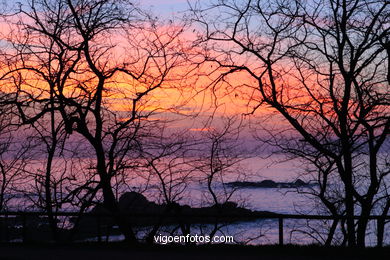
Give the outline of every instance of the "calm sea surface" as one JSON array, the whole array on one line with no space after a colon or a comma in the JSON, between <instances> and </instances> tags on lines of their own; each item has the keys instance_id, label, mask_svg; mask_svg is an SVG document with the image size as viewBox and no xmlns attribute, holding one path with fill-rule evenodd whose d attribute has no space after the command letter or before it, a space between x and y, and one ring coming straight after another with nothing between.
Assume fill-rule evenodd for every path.
<instances>
[{"instance_id":1,"label":"calm sea surface","mask_svg":"<svg viewBox=\"0 0 390 260\"><path fill-rule=\"evenodd\" d=\"M253 210L292 214L325 214L313 198L303 194L297 193L296 189L268 188L239 188L233 194L230 200L235 202L239 205ZM250 158L241 162L242 172L246 181L259 181L267 179L279 182L293 182L299 178L304 179L302 165L296 161L289 161L281 162L279 158ZM236 242L255 244L270 244L278 242L278 223L276 219L260 220L249 222L238 222L221 228L218 234L226 234L235 236ZM326 239L326 231L330 226L330 221L313 221L309 224L305 221L285 220L284 225L285 243L297 243L301 244L317 242ZM211 198L208 192L204 176L197 174L188 182L185 188L177 197L178 203L194 206L201 206L210 205ZM132 182L117 188L122 192L133 190L142 192L150 201L162 202L160 194L161 188L157 179L148 179L148 189L144 190L146 178L142 177L130 178ZM10 209L22 210L30 203L21 195L10 204ZM214 188L216 193L223 199L226 194L230 194L230 189L226 189L217 178ZM213 227L209 225L193 226L191 233L196 234L207 234ZM93 165L93 160L80 160L79 169L72 169L79 172L77 176L82 179L86 178L85 174L80 174L89 164ZM367 236L368 244L375 245L375 223L370 223L371 228ZM55 161L55 174L59 175L64 173L64 164L60 161ZM31 172L37 172L42 171L42 162L38 161L29 166ZM224 182L234 181L238 178L233 172L224 177ZM26 190L33 186L32 180L24 183ZM121 240L123 236L112 236L110 240ZM162 234L169 231L169 227L165 227L160 230ZM140 229L138 233L141 237L144 230ZM28 192L34 198L33 191Z\"/></svg>"}]
</instances>

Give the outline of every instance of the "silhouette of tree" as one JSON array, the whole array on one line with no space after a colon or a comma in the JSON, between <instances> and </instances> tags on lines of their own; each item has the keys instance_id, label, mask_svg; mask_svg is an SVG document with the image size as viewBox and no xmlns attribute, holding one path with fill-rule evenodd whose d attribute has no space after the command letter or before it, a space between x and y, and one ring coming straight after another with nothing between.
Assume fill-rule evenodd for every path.
<instances>
[{"instance_id":1,"label":"silhouette of tree","mask_svg":"<svg viewBox=\"0 0 390 260\"><path fill-rule=\"evenodd\" d=\"M200 158L194 162L194 167L201 173L200 181L206 183L208 194L212 197L208 199L214 205L219 206L229 201L235 192L235 188L229 187L226 183L230 181L235 181L247 177L248 173L242 163L248 156L248 151L243 148L241 132L245 127L241 118L235 115L233 116L225 116L221 118L220 122L215 122L209 121L200 132L200 138L202 143L199 147L198 155Z\"/></svg>"},{"instance_id":2,"label":"silhouette of tree","mask_svg":"<svg viewBox=\"0 0 390 260\"><path fill-rule=\"evenodd\" d=\"M219 0L204 8L199 2L192 4L193 18L201 28L197 44L203 44L205 61L215 64L223 71L213 85L216 89L223 82L232 82L232 73L246 75L248 81L229 84L249 96L253 114L263 107L268 107L277 112L268 126L269 139L262 136L267 142L282 147L283 151L309 162L318 169L320 190L316 193L332 213L346 216L346 237L349 246L364 246L368 220L383 192L388 167L383 167L383 155L387 152L384 147L389 133L389 73L388 69L389 13L389 1L271 1L247 1ZM332 179L342 184L342 208L330 198L332 192L329 181L332 175ZM282 118L288 123L274 123ZM358 222L353 221L356 213Z\"/></svg>"},{"instance_id":3,"label":"silhouette of tree","mask_svg":"<svg viewBox=\"0 0 390 260\"><path fill-rule=\"evenodd\" d=\"M28 144L23 144L17 140L18 138L12 133L18 130L18 124L13 118L13 109L8 105L6 105L6 101L9 96L7 93L0 92L0 211L7 210L9 205L7 204L14 198L15 198L19 190L20 186L24 186L25 182L24 174L28 159L27 153L28 149Z\"/></svg>"},{"instance_id":4,"label":"silhouette of tree","mask_svg":"<svg viewBox=\"0 0 390 260\"><path fill-rule=\"evenodd\" d=\"M141 144L155 124L154 120L149 120L158 110L162 110L163 106L153 94L157 89L172 89L170 82L180 77L175 72L177 68L183 65L184 56L183 46L179 38L183 30L183 26L168 26L145 13L130 1L95 0L54 0L50 1L32 0L25 5L21 4L17 13L9 19L18 20L16 24L9 20L10 32L7 39L12 48L3 56L8 62L6 71L1 78L13 87L14 96L10 101L18 110L22 124L33 124L48 114L62 125L67 135L81 135L95 155L95 179L80 187L91 196L84 201L89 202L94 198L98 191L102 192L104 208L113 214L122 232L129 241L136 242L135 235L125 217L121 215L116 196L113 189L113 178L127 169L131 169ZM72 191L73 197L81 191ZM55 144L50 144L51 148L55 150ZM82 209L89 206L83 204Z\"/></svg>"}]
</instances>

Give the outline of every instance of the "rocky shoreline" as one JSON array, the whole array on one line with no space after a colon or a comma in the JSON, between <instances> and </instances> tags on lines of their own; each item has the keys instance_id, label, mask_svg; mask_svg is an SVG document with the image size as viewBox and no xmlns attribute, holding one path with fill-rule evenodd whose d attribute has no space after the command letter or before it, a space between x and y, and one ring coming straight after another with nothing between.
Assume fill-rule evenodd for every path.
<instances>
[{"instance_id":1,"label":"rocky shoreline","mask_svg":"<svg viewBox=\"0 0 390 260\"><path fill-rule=\"evenodd\" d=\"M252 220L261 216L276 214L268 211L254 211L240 207L235 202L228 202L216 205L204 207L191 207L187 205L181 205L177 203L163 204L159 204L147 200L142 194L134 192L127 192L120 197L119 206L121 213L127 217L133 226L143 226L154 225L158 223L162 225L179 224L212 224L218 222L228 222ZM83 217L80 222L80 226L87 225L92 225L96 220L95 215L105 215L109 216L109 212L100 205L96 205L89 215ZM99 220L105 222L112 221L112 217L104 217Z\"/></svg>"}]
</instances>

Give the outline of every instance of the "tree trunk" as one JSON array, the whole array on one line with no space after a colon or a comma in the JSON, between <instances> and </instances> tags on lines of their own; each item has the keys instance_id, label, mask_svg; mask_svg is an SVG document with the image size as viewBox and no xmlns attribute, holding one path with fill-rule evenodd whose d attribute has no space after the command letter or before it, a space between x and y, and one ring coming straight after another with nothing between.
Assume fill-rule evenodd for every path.
<instances>
[{"instance_id":1,"label":"tree trunk","mask_svg":"<svg viewBox=\"0 0 390 260\"><path fill-rule=\"evenodd\" d=\"M97 168L100 178L100 183L102 188L103 194L103 204L106 209L111 212L115 221L118 225L120 230L125 237L125 240L133 244L137 244L137 239L128 221L127 216L124 216L120 211L120 209L111 186L111 179L106 172L105 166L105 162L104 157L101 157L102 153L97 152Z\"/></svg>"},{"instance_id":2,"label":"tree trunk","mask_svg":"<svg viewBox=\"0 0 390 260\"><path fill-rule=\"evenodd\" d=\"M352 186L352 174L348 172L348 175L346 179L345 188L345 203L346 211L347 237L348 247L355 247L356 245L355 227L354 212L354 200L352 192L353 187Z\"/></svg>"},{"instance_id":3,"label":"tree trunk","mask_svg":"<svg viewBox=\"0 0 390 260\"><path fill-rule=\"evenodd\" d=\"M56 219L53 213L52 202L52 197L51 199L52 194L51 189L51 175L52 161L54 156L55 148L51 148L53 149L50 149L48 157L46 166L45 181L45 207L48 218L53 240L56 241L58 240L57 227Z\"/></svg>"},{"instance_id":4,"label":"tree trunk","mask_svg":"<svg viewBox=\"0 0 390 260\"><path fill-rule=\"evenodd\" d=\"M338 224L339 220L340 219L334 219L332 225L328 234L327 241L326 239L325 246L331 246L332 241Z\"/></svg>"},{"instance_id":5,"label":"tree trunk","mask_svg":"<svg viewBox=\"0 0 390 260\"><path fill-rule=\"evenodd\" d=\"M383 247L384 233L385 220L384 218L380 218L378 219L377 220L377 247Z\"/></svg>"},{"instance_id":6,"label":"tree trunk","mask_svg":"<svg viewBox=\"0 0 390 260\"><path fill-rule=\"evenodd\" d=\"M345 190L345 207L346 211L347 237L348 247L355 247L356 245L355 223L354 216L355 212L354 211L354 198L353 193L354 189L353 182L352 157L350 150L350 145L348 141L348 136L345 134L341 139L343 152L344 168L342 179L344 184ZM347 121L342 117L341 123L341 127L345 127L346 123L343 121ZM345 128L342 132L346 133Z\"/></svg>"},{"instance_id":7,"label":"tree trunk","mask_svg":"<svg viewBox=\"0 0 390 260\"><path fill-rule=\"evenodd\" d=\"M386 222L386 219L385 219L388 214L390 207L390 200L388 199L385 205L380 218L377 221L377 247L382 247L383 245L384 234L384 230Z\"/></svg>"},{"instance_id":8,"label":"tree trunk","mask_svg":"<svg viewBox=\"0 0 390 260\"><path fill-rule=\"evenodd\" d=\"M369 221L368 218L370 214L371 211L365 207L363 207L361 214L359 218L358 226L357 231L357 246L360 247L365 247L365 241L366 233L368 222Z\"/></svg>"}]
</instances>

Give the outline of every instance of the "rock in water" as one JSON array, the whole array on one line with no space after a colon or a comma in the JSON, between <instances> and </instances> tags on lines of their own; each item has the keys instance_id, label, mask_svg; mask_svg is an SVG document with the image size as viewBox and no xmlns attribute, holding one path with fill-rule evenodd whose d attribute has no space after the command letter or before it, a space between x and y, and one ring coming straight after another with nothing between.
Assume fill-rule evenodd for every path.
<instances>
[{"instance_id":1,"label":"rock in water","mask_svg":"<svg viewBox=\"0 0 390 260\"><path fill-rule=\"evenodd\" d=\"M135 209L139 209L137 210L144 208L148 206L149 202L144 195L141 194L136 192L126 192L120 197L119 202L119 206L122 212L130 209L134 210Z\"/></svg>"},{"instance_id":2,"label":"rock in water","mask_svg":"<svg viewBox=\"0 0 390 260\"><path fill-rule=\"evenodd\" d=\"M294 183L294 184L296 187L307 186L307 183L300 179L297 179Z\"/></svg>"}]
</instances>

